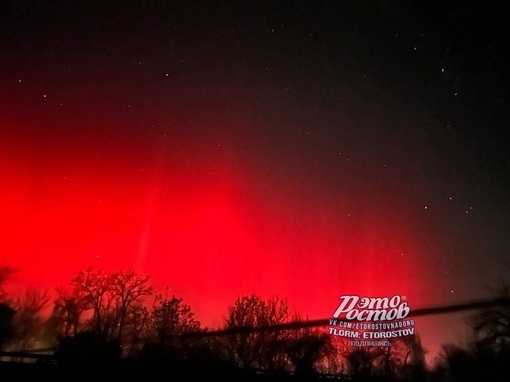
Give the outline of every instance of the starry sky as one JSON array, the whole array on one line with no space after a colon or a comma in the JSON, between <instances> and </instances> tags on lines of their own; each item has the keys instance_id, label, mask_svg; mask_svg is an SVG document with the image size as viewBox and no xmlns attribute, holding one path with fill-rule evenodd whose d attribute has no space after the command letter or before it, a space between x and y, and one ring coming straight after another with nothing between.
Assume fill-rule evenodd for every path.
<instances>
[{"instance_id":1,"label":"starry sky","mask_svg":"<svg viewBox=\"0 0 510 382\"><path fill-rule=\"evenodd\" d=\"M3 1L0 7L0 200L1 215L0 250L6 261L20 268L19 283L51 288L66 283L75 272L90 265L110 270L133 268L151 275L156 286L170 285L172 292L183 297L206 327L219 324L236 297L254 292L264 298L276 295L286 298L299 314L312 318L328 318L336 308L340 294L405 295L412 309L445 305L491 297L488 287L508 279L510 157L505 136L509 121L509 62L505 52L509 34L505 14L494 1L353 1L144 1L120 2ZM440 344L463 335L461 315L417 319L416 328L433 357Z\"/></svg>"}]
</instances>

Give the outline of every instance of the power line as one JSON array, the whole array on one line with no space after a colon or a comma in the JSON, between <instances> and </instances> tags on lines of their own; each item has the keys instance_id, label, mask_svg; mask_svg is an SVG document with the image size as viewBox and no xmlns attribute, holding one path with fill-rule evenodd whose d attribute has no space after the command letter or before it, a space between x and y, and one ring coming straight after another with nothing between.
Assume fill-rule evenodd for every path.
<instances>
[{"instance_id":1,"label":"power line","mask_svg":"<svg viewBox=\"0 0 510 382\"><path fill-rule=\"evenodd\" d=\"M196 338L231 335L247 333L252 333L278 331L296 329L326 326L330 325L330 318L304 321L296 321L272 325L267 325L255 327L253 326L246 326L209 331L200 331L180 334L178 337L183 338ZM453 313L463 311L492 308L500 306L510 306L510 298L504 297L498 299L475 301L460 304L416 309L412 310L408 317L412 318L422 316ZM28 351L12 352L0 352L0 356L15 356L22 357L45 358L47 355L37 353L55 350L57 348L46 348L44 349L36 349Z\"/></svg>"}]
</instances>

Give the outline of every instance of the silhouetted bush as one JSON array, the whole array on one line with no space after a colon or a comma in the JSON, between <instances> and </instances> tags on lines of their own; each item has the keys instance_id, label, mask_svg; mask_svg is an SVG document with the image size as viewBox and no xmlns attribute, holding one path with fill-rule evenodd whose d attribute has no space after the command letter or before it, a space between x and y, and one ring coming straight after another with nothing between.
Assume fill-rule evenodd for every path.
<instances>
[{"instance_id":1,"label":"silhouetted bush","mask_svg":"<svg viewBox=\"0 0 510 382\"><path fill-rule=\"evenodd\" d=\"M16 311L8 305L4 303L0 303L0 350L2 350L3 345L9 341L13 337L15 333L15 329L12 322L13 316L15 315Z\"/></svg>"},{"instance_id":2,"label":"silhouetted bush","mask_svg":"<svg viewBox=\"0 0 510 382\"><path fill-rule=\"evenodd\" d=\"M119 342L112 340L105 340L91 331L79 333L72 337L65 337L60 340L58 347L55 353L55 359L58 365L68 369L71 368L85 370L110 369L118 366L121 359L122 352Z\"/></svg>"}]
</instances>

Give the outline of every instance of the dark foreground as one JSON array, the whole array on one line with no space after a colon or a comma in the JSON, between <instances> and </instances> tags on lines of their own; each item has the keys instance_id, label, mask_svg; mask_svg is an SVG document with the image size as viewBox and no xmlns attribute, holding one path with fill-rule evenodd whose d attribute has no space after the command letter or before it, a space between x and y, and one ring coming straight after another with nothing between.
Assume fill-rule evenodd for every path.
<instances>
[{"instance_id":1,"label":"dark foreground","mask_svg":"<svg viewBox=\"0 0 510 382\"><path fill-rule=\"evenodd\" d=\"M213 372L209 370L193 370L176 372L169 370L144 370L133 365L109 370L86 370L61 368L56 365L10 362L0 362L0 381L33 382L65 382L69 381L76 382L112 382L123 381L128 382L135 381L152 382L169 381L176 382L225 380L230 381L264 382L283 381L305 381L334 380L343 381L352 380L351 378L338 376L296 376L280 374L268 375L253 372L226 370Z\"/></svg>"}]
</instances>

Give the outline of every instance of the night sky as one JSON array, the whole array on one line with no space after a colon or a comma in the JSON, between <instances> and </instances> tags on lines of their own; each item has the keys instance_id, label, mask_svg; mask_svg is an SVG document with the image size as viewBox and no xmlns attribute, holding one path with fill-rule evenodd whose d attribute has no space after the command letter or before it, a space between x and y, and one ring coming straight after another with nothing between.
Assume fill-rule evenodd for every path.
<instances>
[{"instance_id":1,"label":"night sky","mask_svg":"<svg viewBox=\"0 0 510 382\"><path fill-rule=\"evenodd\" d=\"M375 296L405 294L412 309L471 301L491 296L487 288L509 276L510 220L510 154L505 133L509 126L509 60L506 54L509 38L507 16L493 1L146 1L2 1L0 7L0 256L20 269L17 282L51 288L67 283L74 273L90 265L109 270L132 268L151 275L156 286L170 285L170 290L188 303L204 326L218 326L236 298L253 292L264 298L275 295L284 296L299 314L311 318L328 318L334 311L342 293ZM416 328L433 357L440 344L462 336L462 317L449 315L417 320Z\"/></svg>"}]
</instances>

